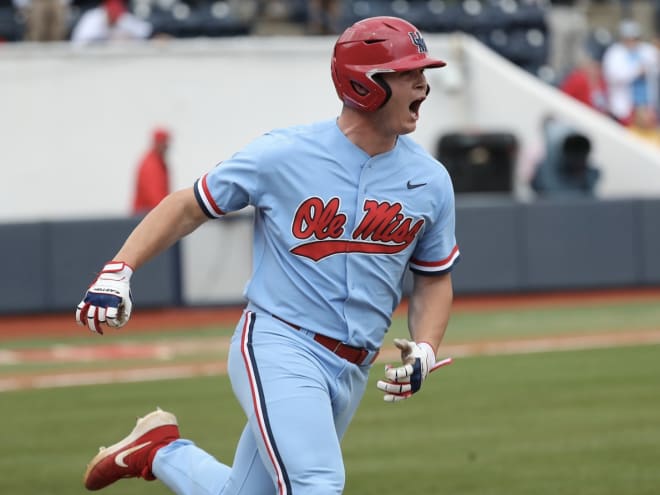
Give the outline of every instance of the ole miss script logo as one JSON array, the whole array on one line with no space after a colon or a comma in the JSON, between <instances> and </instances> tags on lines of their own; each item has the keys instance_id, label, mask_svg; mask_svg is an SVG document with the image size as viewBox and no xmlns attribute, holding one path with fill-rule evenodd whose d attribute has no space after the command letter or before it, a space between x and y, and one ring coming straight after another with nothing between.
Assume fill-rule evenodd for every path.
<instances>
[{"instance_id":1,"label":"ole miss script logo","mask_svg":"<svg viewBox=\"0 0 660 495\"><path fill-rule=\"evenodd\" d=\"M385 201L365 200L363 207L364 215L361 221L352 233L349 239L341 239L345 232L346 214L339 212L340 200L334 197L325 204L319 197L311 197L303 202L298 208L293 219L292 232L295 237L303 241L313 239L291 249L291 253L317 261L337 253L395 254L401 251L411 244L424 223L423 219L417 220L413 225L413 219L404 215L400 203L391 204Z\"/></svg>"}]
</instances>

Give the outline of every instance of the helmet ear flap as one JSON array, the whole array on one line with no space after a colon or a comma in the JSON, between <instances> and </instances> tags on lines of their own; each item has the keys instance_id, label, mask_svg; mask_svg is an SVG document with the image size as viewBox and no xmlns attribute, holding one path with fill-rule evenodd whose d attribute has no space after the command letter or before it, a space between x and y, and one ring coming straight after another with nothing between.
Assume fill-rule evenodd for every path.
<instances>
[{"instance_id":1,"label":"helmet ear flap","mask_svg":"<svg viewBox=\"0 0 660 495\"><path fill-rule=\"evenodd\" d=\"M354 92L360 96L366 96L369 92L369 91L365 86L358 82L354 80L349 81Z\"/></svg>"},{"instance_id":2,"label":"helmet ear flap","mask_svg":"<svg viewBox=\"0 0 660 495\"><path fill-rule=\"evenodd\" d=\"M370 77L365 77L363 74L358 76L365 81L361 82L355 78L351 78L349 82L353 91L353 97L345 96L350 100L358 105L358 108L362 108L368 111L374 111L382 107L388 101L391 96L391 89L387 83L383 79L381 74L375 74Z\"/></svg>"}]
</instances>

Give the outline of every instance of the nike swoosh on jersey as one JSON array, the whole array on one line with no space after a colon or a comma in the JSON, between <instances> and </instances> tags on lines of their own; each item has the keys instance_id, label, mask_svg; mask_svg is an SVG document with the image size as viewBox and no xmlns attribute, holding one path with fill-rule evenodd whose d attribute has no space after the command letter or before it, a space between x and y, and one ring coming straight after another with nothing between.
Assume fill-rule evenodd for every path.
<instances>
[{"instance_id":1,"label":"nike swoosh on jersey","mask_svg":"<svg viewBox=\"0 0 660 495\"><path fill-rule=\"evenodd\" d=\"M115 463L120 467L128 468L128 466L124 460L127 456L135 452L152 443L150 440L144 443L131 448L124 451L117 455L115 459Z\"/></svg>"},{"instance_id":2,"label":"nike swoosh on jersey","mask_svg":"<svg viewBox=\"0 0 660 495\"><path fill-rule=\"evenodd\" d=\"M421 187L426 185L428 183L420 183L414 184L409 180L406 185L408 189L413 189Z\"/></svg>"}]
</instances>

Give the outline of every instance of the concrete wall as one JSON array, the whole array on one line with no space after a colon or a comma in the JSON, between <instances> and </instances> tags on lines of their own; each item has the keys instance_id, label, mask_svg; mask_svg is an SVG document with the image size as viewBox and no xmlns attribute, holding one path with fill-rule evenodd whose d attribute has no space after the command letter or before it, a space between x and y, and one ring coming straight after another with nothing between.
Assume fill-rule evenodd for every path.
<instances>
[{"instance_id":1,"label":"concrete wall","mask_svg":"<svg viewBox=\"0 0 660 495\"><path fill-rule=\"evenodd\" d=\"M461 40L466 61L460 66L464 72L467 121L474 129L490 129L509 128L521 142L521 152L517 170L516 190L519 198L530 197L526 178L530 173L530 161L539 150L541 144L541 122L545 116L552 115L588 136L592 143L592 161L603 173L596 192L600 198L660 197L660 149L630 134L618 124L549 86L541 83L536 79L495 54L473 38L466 37Z\"/></svg>"},{"instance_id":2,"label":"concrete wall","mask_svg":"<svg viewBox=\"0 0 660 495\"><path fill-rule=\"evenodd\" d=\"M333 37L249 38L207 40L173 40L83 48L62 44L7 44L0 46L0 93L2 99L0 125L0 222L82 219L126 216L130 210L135 164L147 146L151 129L158 124L171 128L174 139L170 155L173 185L176 189L189 186L199 176L251 140L271 128L336 116L340 108L329 74L329 59L334 41ZM432 90L422 109L421 119L414 138L433 153L439 136L450 131L510 131L519 139L524 156L537 149L541 118L550 111L574 124L594 139L594 159L604 172L599 197L660 197L660 151L632 137L616 125L533 78L472 39L461 35L428 35L427 40L430 52L448 61L447 68L427 71ZM517 194L525 196L525 169L518 174Z\"/></svg>"}]
</instances>

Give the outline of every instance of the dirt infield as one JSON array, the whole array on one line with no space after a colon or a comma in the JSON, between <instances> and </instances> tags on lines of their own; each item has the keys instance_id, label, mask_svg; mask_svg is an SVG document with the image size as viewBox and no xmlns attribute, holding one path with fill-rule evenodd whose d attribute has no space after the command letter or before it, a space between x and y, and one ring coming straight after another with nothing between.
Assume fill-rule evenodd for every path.
<instances>
[{"instance_id":1,"label":"dirt infield","mask_svg":"<svg viewBox=\"0 0 660 495\"><path fill-rule=\"evenodd\" d=\"M547 293L460 296L455 298L453 312L471 311L488 311L496 309L511 309L529 307L551 307L555 305L581 305L587 303L601 303L636 300L643 301L660 301L660 287L621 290L583 291ZM128 327L132 331L164 331L183 328L187 326L194 327L218 325L233 325L241 317L242 307L219 307L217 308L181 308L152 310L135 308ZM0 341L31 338L79 336L82 329L75 322L74 306L70 313L62 314L0 316ZM397 310L397 315L407 312L407 306L404 300Z\"/></svg>"},{"instance_id":2,"label":"dirt infield","mask_svg":"<svg viewBox=\"0 0 660 495\"><path fill-rule=\"evenodd\" d=\"M176 339L163 343L145 343L119 344L109 341L102 346L98 343L66 345L67 337L80 337L86 330L76 325L73 313L69 314L0 317L0 370L19 364L56 364L61 366L55 371L24 371L0 374L0 391L120 382L143 381L221 374L226 371L224 361L217 358L226 355L229 342L227 337L196 339ZM660 323L659 328L634 332L552 336L490 342L484 341L443 346L443 353L456 357L492 354L509 354L660 343ZM587 303L602 304L624 301L660 301L660 288L619 291L581 292L516 296L458 297L455 302L454 312L491 311L497 309L583 305ZM233 325L240 317L242 307L207 309L172 309L135 311L127 329L133 332L165 332L186 327ZM2 349L2 343L14 340L41 339L61 337L63 343L52 347L14 350ZM112 369L75 369L79 363L112 363ZM379 361L386 362L395 361L399 355L393 348L380 353ZM195 357L194 363L168 362L190 356ZM148 365L131 364L131 360L149 361ZM408 307L403 302L396 313L404 313Z\"/></svg>"}]
</instances>

